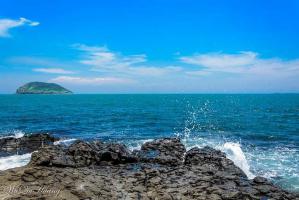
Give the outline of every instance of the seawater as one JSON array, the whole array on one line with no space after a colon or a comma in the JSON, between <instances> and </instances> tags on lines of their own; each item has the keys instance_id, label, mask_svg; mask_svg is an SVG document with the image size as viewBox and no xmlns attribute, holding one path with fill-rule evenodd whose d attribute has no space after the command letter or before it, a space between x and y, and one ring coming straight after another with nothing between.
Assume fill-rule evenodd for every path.
<instances>
[{"instance_id":1,"label":"seawater","mask_svg":"<svg viewBox=\"0 0 299 200\"><path fill-rule=\"evenodd\" d=\"M90 140L95 139L125 143L131 149L138 149L145 142L153 139L167 137L180 137L188 149L196 146L201 147L208 145L225 152L230 159L246 173L249 178L259 175L270 179L275 183L289 190L299 191L299 94L170 94L166 95L160 94L125 94L123 95L0 95L0 137L20 137L24 134L40 132L47 132L64 139L63 143L69 144L76 139ZM0 158L0 170L25 165L30 158L30 154L26 154Z\"/></svg>"}]
</instances>

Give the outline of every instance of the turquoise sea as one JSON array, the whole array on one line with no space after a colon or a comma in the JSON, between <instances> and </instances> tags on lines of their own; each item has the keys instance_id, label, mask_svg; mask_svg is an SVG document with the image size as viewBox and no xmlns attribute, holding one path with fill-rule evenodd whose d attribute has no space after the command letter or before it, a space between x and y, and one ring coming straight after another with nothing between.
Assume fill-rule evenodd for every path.
<instances>
[{"instance_id":1,"label":"turquoise sea","mask_svg":"<svg viewBox=\"0 0 299 200\"><path fill-rule=\"evenodd\" d=\"M126 143L130 149L139 148L143 142L157 138L168 137L180 137L188 148L208 145L223 151L251 178L257 175L269 178L274 182L289 190L299 191L299 94L185 94L142 94L106 95L0 95L0 136L4 137L13 135L17 137L21 135L39 132L47 132L66 139L63 142L69 142L78 138L86 140L94 139L109 140ZM26 163L30 157L25 155L0 158L0 169L4 169L3 166L16 166Z\"/></svg>"}]
</instances>

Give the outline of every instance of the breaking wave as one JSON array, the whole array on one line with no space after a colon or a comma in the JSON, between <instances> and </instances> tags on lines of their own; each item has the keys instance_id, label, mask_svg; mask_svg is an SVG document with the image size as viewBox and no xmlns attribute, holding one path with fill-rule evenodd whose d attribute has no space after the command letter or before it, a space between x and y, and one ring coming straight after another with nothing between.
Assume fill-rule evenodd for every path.
<instances>
[{"instance_id":1,"label":"breaking wave","mask_svg":"<svg viewBox=\"0 0 299 200\"><path fill-rule=\"evenodd\" d=\"M249 179L252 179L256 176L250 171L250 167L247 160L245 155L241 148L241 145L238 143L228 142L223 145L222 151L226 153L227 157L234 162L235 165L242 169Z\"/></svg>"}]
</instances>

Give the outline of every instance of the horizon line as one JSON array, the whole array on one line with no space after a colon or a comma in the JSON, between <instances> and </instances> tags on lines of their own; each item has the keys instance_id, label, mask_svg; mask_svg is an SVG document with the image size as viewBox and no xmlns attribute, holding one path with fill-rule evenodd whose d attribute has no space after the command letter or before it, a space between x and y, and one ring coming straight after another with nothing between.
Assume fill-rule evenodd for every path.
<instances>
[{"instance_id":1,"label":"horizon line","mask_svg":"<svg viewBox=\"0 0 299 200\"><path fill-rule=\"evenodd\" d=\"M242 95L240 94L247 95L252 95L257 94L255 95L272 94L299 94L299 92L210 92L212 93L206 92L185 92L187 93L181 92L157 92L149 93L151 92L140 93L142 92L132 93L128 92L128 93L86 93L74 93L74 92L71 94L26 94L6 93L0 93L0 95L21 95L19 96L26 95L66 95L64 96L71 95L216 95L220 94L227 95Z\"/></svg>"}]
</instances>

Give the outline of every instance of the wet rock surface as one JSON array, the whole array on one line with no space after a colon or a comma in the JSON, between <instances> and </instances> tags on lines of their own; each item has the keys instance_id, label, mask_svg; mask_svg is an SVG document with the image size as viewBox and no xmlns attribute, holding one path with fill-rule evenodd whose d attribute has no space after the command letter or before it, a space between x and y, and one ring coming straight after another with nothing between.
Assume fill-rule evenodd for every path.
<instances>
[{"instance_id":1,"label":"wet rock surface","mask_svg":"<svg viewBox=\"0 0 299 200\"><path fill-rule=\"evenodd\" d=\"M239 199L299 199L298 194L287 192L271 184L267 179L260 177L251 180L221 152L208 147L202 148L194 148L186 152L185 148L179 139L166 138L145 143L139 151L130 152L125 145L112 143L105 143L98 141L88 143L83 141L77 141L68 147L62 146L48 146L40 148L38 152L33 153L30 163L24 167L8 170L0 174L0 182L8 186L13 185L22 185L22 188L35 188L30 192L23 192L9 193L5 186L0 192L0 196L9 199L113 199L143 199L147 200L164 199L180 199L184 200L195 199ZM48 190L39 189L42 187Z\"/></svg>"},{"instance_id":2,"label":"wet rock surface","mask_svg":"<svg viewBox=\"0 0 299 200\"><path fill-rule=\"evenodd\" d=\"M43 146L53 144L53 142L57 140L58 139L56 139L50 135L45 133L40 133L38 134L26 135L22 137L18 138L12 137L5 137L0 139L0 156L6 156L10 155L30 153L37 150L38 149Z\"/></svg>"}]
</instances>

